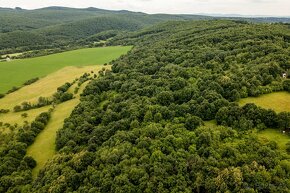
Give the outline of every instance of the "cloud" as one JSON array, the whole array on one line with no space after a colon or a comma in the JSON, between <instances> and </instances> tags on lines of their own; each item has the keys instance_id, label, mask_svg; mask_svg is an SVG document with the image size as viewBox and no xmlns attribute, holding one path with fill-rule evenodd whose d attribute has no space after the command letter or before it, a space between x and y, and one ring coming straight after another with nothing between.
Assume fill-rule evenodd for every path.
<instances>
[{"instance_id":1,"label":"cloud","mask_svg":"<svg viewBox=\"0 0 290 193\"><path fill-rule=\"evenodd\" d=\"M51 6L56 6L79 7L83 8L86 7L94 7L106 9L118 10L125 9L135 11L140 11L150 13L186 13L190 14L201 13L212 13L235 14L258 15L290 15L290 0L91 0L87 1L81 0L40 0L0 0L0 7L16 7L16 6L30 9Z\"/></svg>"}]
</instances>

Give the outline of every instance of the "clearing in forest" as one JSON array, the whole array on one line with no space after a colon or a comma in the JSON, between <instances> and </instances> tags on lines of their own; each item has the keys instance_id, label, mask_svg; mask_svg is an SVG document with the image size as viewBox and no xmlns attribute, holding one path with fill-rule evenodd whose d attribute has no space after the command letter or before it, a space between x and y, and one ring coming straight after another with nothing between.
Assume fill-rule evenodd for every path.
<instances>
[{"instance_id":1,"label":"clearing in forest","mask_svg":"<svg viewBox=\"0 0 290 193\"><path fill-rule=\"evenodd\" d=\"M79 102L79 99L75 98L75 99L70 100L58 105L54 110L51 115L51 119L48 124L45 128L36 138L34 142L27 150L27 155L31 156L36 160L37 164L35 168L33 170L33 176L36 177L40 169L43 167L47 160L53 156L55 152L55 144L56 134L57 130L61 128L63 124L65 118L69 117L70 114L74 108Z\"/></svg>"},{"instance_id":2,"label":"clearing in forest","mask_svg":"<svg viewBox=\"0 0 290 193\"><path fill-rule=\"evenodd\" d=\"M275 92L273 93L262 95L258 97L250 97L242 99L239 102L239 104L243 106L244 105L248 103L253 103L257 105L266 109L272 109L277 112L290 111L290 93L286 92Z\"/></svg>"},{"instance_id":3,"label":"clearing in forest","mask_svg":"<svg viewBox=\"0 0 290 193\"><path fill-rule=\"evenodd\" d=\"M263 140L271 141L275 141L277 144L279 149L284 150L286 150L286 143L290 141L290 138L288 134L284 134L280 131L276 129L266 129L257 133L259 138L261 138Z\"/></svg>"}]
</instances>

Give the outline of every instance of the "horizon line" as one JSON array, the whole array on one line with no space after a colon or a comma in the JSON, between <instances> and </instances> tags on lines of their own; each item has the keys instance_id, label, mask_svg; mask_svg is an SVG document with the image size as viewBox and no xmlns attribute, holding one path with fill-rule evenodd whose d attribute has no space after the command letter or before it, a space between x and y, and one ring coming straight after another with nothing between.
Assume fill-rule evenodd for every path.
<instances>
[{"instance_id":1,"label":"horizon line","mask_svg":"<svg viewBox=\"0 0 290 193\"><path fill-rule=\"evenodd\" d=\"M142 11L134 11L127 9L109 9L94 7L72 7L60 6L56 6L52 5L52 6L41 7L37 8L32 8L12 7L0 7L2 9L8 9L17 10L17 8L19 9L26 10L30 11L43 9L48 8L60 8L79 9L87 9L91 8L108 11L125 11L138 13L142 13L150 15L160 14L175 15L196 15L201 16L220 17L226 17L249 18L290 18L290 15L254 15L250 14L232 13L168 13L164 12L150 13Z\"/></svg>"}]
</instances>

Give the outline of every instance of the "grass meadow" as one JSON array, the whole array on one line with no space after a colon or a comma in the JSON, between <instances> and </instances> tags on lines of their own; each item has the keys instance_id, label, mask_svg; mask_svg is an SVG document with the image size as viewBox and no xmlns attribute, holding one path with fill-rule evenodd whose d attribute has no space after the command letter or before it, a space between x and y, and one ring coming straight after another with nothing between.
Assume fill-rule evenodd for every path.
<instances>
[{"instance_id":1,"label":"grass meadow","mask_svg":"<svg viewBox=\"0 0 290 193\"><path fill-rule=\"evenodd\" d=\"M257 97L250 97L242 99L238 103L242 106L248 103L254 103L258 106L262 107L266 109L272 109L277 112L288 111L290 111L290 93L288 92L276 92L268 94L267 94Z\"/></svg>"},{"instance_id":2,"label":"grass meadow","mask_svg":"<svg viewBox=\"0 0 290 193\"><path fill-rule=\"evenodd\" d=\"M20 86L26 81L33 78L39 77L43 77L67 66L77 66L75 67L98 65L104 64L116 59L122 55L127 53L131 48L131 46L116 46L112 47L90 48L82 49L44 56L40 57L32 58L25 59L13 60L9 62L0 62L0 93L5 93L14 86Z\"/></svg>"}]
</instances>

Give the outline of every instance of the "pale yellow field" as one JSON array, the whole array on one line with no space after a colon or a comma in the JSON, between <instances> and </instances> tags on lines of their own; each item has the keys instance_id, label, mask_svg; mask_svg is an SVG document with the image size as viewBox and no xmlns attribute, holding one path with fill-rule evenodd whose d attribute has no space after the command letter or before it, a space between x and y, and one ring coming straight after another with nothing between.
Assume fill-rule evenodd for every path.
<instances>
[{"instance_id":1,"label":"pale yellow field","mask_svg":"<svg viewBox=\"0 0 290 193\"><path fill-rule=\"evenodd\" d=\"M67 101L56 106L56 107L52 113L51 118L48 124L42 132L37 136L35 141L32 145L28 147L27 154L27 155L31 156L37 161L37 165L33 170L33 176L36 177L39 171L45 164L48 159L52 158L55 152L55 146L56 132L63 126L64 120L65 119L69 117L72 111L79 102L80 96L78 93L75 98L71 100ZM89 82L86 82L82 84L80 88L79 93L81 93L88 83Z\"/></svg>"},{"instance_id":2,"label":"pale yellow field","mask_svg":"<svg viewBox=\"0 0 290 193\"><path fill-rule=\"evenodd\" d=\"M241 99L239 102L239 104L243 106L244 105L248 103L254 103L258 106L268 109L272 109L276 111L277 112L288 111L289 113L290 109L290 93L286 92L276 92L274 93L267 94L257 97L252 97Z\"/></svg>"},{"instance_id":3,"label":"pale yellow field","mask_svg":"<svg viewBox=\"0 0 290 193\"><path fill-rule=\"evenodd\" d=\"M55 142L56 134L57 130L61 128L63 124L65 118L69 117L70 114L74 108L79 102L79 98L76 98L58 105L54 110L52 113L51 119L46 127L37 137L34 143L29 147L27 151L27 155L29 155L33 157L37 162L37 166L33 169L33 173L34 177L38 174L39 170L43 167L46 161L54 155L55 151Z\"/></svg>"},{"instance_id":4,"label":"pale yellow field","mask_svg":"<svg viewBox=\"0 0 290 193\"><path fill-rule=\"evenodd\" d=\"M12 110L14 106L18 105L25 101L35 103L40 96L45 97L50 97L56 92L57 88L67 82L72 82L76 78L78 78L85 73L93 71L96 72L103 68L103 65L98 65L96 66L74 67L72 66L64 68L43 78L32 84L24 87L17 91L6 96L0 100L0 109L8 109Z\"/></svg>"},{"instance_id":5,"label":"pale yellow field","mask_svg":"<svg viewBox=\"0 0 290 193\"><path fill-rule=\"evenodd\" d=\"M6 114L0 114L0 122L12 124L11 125L17 124L19 126L24 125L25 120L26 121L29 123L31 123L37 116L43 112L47 112L51 106L46 106L37 109L33 109L23 112L10 112ZM29 116L25 118L20 115L23 113L27 113L28 115ZM2 129L0 126L2 132L7 132L6 128L3 127Z\"/></svg>"}]
</instances>

